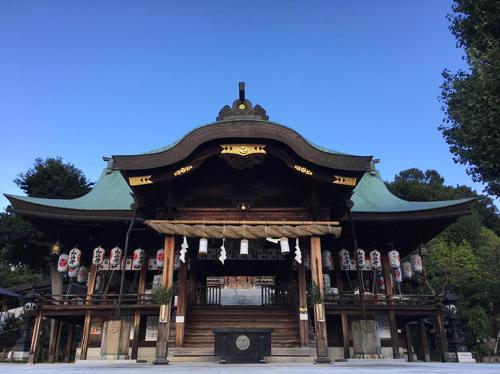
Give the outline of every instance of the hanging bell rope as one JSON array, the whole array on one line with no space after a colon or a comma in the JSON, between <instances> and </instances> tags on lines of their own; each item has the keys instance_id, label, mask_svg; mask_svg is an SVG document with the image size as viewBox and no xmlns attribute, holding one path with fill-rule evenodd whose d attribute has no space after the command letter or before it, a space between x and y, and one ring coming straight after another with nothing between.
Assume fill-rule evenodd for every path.
<instances>
[{"instance_id":1,"label":"hanging bell rope","mask_svg":"<svg viewBox=\"0 0 500 374\"><path fill-rule=\"evenodd\" d=\"M214 225L196 224L174 223L170 221L149 220L145 222L158 232L163 234L172 235L179 235L189 237L201 237L222 239L223 238L244 239L254 239L270 237L278 238L282 237L285 232L292 238L297 237L330 235L339 236L341 232L341 228L337 226L333 227L329 225L317 223L313 221L306 224L298 224L294 225L289 223L278 225L268 225L263 223L258 225L250 225L246 223L239 225Z\"/></svg>"}]
</instances>

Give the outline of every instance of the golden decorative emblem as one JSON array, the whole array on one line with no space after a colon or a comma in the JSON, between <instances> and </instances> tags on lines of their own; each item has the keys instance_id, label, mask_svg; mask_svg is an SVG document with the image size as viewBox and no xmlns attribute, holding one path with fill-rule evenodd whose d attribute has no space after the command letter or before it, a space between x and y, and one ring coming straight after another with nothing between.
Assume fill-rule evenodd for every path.
<instances>
[{"instance_id":1,"label":"golden decorative emblem","mask_svg":"<svg viewBox=\"0 0 500 374\"><path fill-rule=\"evenodd\" d=\"M238 107L240 110L244 110L246 108L245 104L239 104Z\"/></svg>"},{"instance_id":2,"label":"golden decorative emblem","mask_svg":"<svg viewBox=\"0 0 500 374\"><path fill-rule=\"evenodd\" d=\"M253 154L266 154L265 145L257 144L225 144L221 145L221 154L233 154L241 156L245 156Z\"/></svg>"},{"instance_id":3,"label":"golden decorative emblem","mask_svg":"<svg viewBox=\"0 0 500 374\"><path fill-rule=\"evenodd\" d=\"M298 171L304 174L309 175L313 175L313 172L307 168L299 165L294 165L293 168Z\"/></svg>"},{"instance_id":4,"label":"golden decorative emblem","mask_svg":"<svg viewBox=\"0 0 500 374\"><path fill-rule=\"evenodd\" d=\"M136 186L149 184L153 184L154 182L151 180L152 176L153 175L148 175L146 176L141 176L133 177L129 177L129 185L132 186Z\"/></svg>"},{"instance_id":5,"label":"golden decorative emblem","mask_svg":"<svg viewBox=\"0 0 500 374\"><path fill-rule=\"evenodd\" d=\"M183 167L179 169L174 172L174 176L177 176L182 175L187 173L193 169L193 167L192 165L188 165L188 166Z\"/></svg>"},{"instance_id":6,"label":"golden decorative emblem","mask_svg":"<svg viewBox=\"0 0 500 374\"><path fill-rule=\"evenodd\" d=\"M335 175L333 181L334 184L336 184L348 186L355 186L358 178L352 177L339 176Z\"/></svg>"}]
</instances>

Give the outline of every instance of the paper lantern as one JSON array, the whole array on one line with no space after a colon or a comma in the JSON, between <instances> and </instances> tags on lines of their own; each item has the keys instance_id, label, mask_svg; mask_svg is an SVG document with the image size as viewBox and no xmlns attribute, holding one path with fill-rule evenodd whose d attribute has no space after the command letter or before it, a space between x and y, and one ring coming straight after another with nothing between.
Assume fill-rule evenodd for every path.
<instances>
[{"instance_id":1,"label":"paper lantern","mask_svg":"<svg viewBox=\"0 0 500 374\"><path fill-rule=\"evenodd\" d=\"M357 265L359 268L363 268L365 265L365 251L362 249L358 249L356 252L356 257Z\"/></svg>"},{"instance_id":2,"label":"paper lantern","mask_svg":"<svg viewBox=\"0 0 500 374\"><path fill-rule=\"evenodd\" d=\"M71 278L76 278L78 275L79 271L79 267L69 267L68 270L68 276Z\"/></svg>"},{"instance_id":3,"label":"paper lantern","mask_svg":"<svg viewBox=\"0 0 500 374\"><path fill-rule=\"evenodd\" d=\"M118 247L113 247L115 248L111 249L110 258L110 267L113 268L119 267L121 263L122 250Z\"/></svg>"},{"instance_id":4,"label":"paper lantern","mask_svg":"<svg viewBox=\"0 0 500 374\"><path fill-rule=\"evenodd\" d=\"M290 251L288 238L284 237L283 237L279 240L281 252L282 254L289 253Z\"/></svg>"},{"instance_id":5,"label":"paper lantern","mask_svg":"<svg viewBox=\"0 0 500 374\"><path fill-rule=\"evenodd\" d=\"M64 253L60 255L58 261L58 266L57 268L58 272L66 272L68 269L68 263L69 255Z\"/></svg>"},{"instance_id":6,"label":"paper lantern","mask_svg":"<svg viewBox=\"0 0 500 374\"><path fill-rule=\"evenodd\" d=\"M69 253L68 265L70 268L73 267L77 267L80 265L81 255L81 250L75 247Z\"/></svg>"},{"instance_id":7,"label":"paper lantern","mask_svg":"<svg viewBox=\"0 0 500 374\"><path fill-rule=\"evenodd\" d=\"M412 271L416 273L420 273L423 271L423 267L421 255L415 254L410 257L410 261L412 269Z\"/></svg>"},{"instance_id":8,"label":"paper lantern","mask_svg":"<svg viewBox=\"0 0 500 374\"><path fill-rule=\"evenodd\" d=\"M400 256L398 251L394 250L388 252L389 263L391 268L395 269L400 267Z\"/></svg>"},{"instance_id":9,"label":"paper lantern","mask_svg":"<svg viewBox=\"0 0 500 374\"><path fill-rule=\"evenodd\" d=\"M338 252L339 264L341 270L346 270L346 271L350 269L350 256L349 252L345 249L343 249Z\"/></svg>"},{"instance_id":10,"label":"paper lantern","mask_svg":"<svg viewBox=\"0 0 500 374\"><path fill-rule=\"evenodd\" d=\"M373 270L378 270L382 268L381 256L380 252L376 250L372 250L370 253L370 263Z\"/></svg>"},{"instance_id":11,"label":"paper lantern","mask_svg":"<svg viewBox=\"0 0 500 374\"><path fill-rule=\"evenodd\" d=\"M165 259L165 251L162 247L162 249L157 250L156 255L156 263L158 268L163 268Z\"/></svg>"},{"instance_id":12,"label":"paper lantern","mask_svg":"<svg viewBox=\"0 0 500 374\"><path fill-rule=\"evenodd\" d=\"M329 250L325 250L323 251L322 252L322 265L325 270L331 270L333 267L333 259L330 251Z\"/></svg>"},{"instance_id":13,"label":"paper lantern","mask_svg":"<svg viewBox=\"0 0 500 374\"><path fill-rule=\"evenodd\" d=\"M401 283L402 281L402 275L401 268L399 267L393 269L393 280L397 283Z\"/></svg>"},{"instance_id":14,"label":"paper lantern","mask_svg":"<svg viewBox=\"0 0 500 374\"><path fill-rule=\"evenodd\" d=\"M93 250L92 263L97 266L99 266L103 263L105 254L105 250L101 247L99 246Z\"/></svg>"},{"instance_id":15,"label":"paper lantern","mask_svg":"<svg viewBox=\"0 0 500 374\"><path fill-rule=\"evenodd\" d=\"M405 279L411 279L413 275L412 267L410 262L408 261L406 261L402 263L402 278Z\"/></svg>"},{"instance_id":16,"label":"paper lantern","mask_svg":"<svg viewBox=\"0 0 500 374\"><path fill-rule=\"evenodd\" d=\"M199 254L202 255L207 255L208 251L208 242L207 238L200 238L199 243Z\"/></svg>"},{"instance_id":17,"label":"paper lantern","mask_svg":"<svg viewBox=\"0 0 500 374\"><path fill-rule=\"evenodd\" d=\"M145 252L144 250L139 248L140 249L135 249L133 253L132 266L133 269L137 270L141 269L144 263L145 256Z\"/></svg>"},{"instance_id":18,"label":"paper lantern","mask_svg":"<svg viewBox=\"0 0 500 374\"><path fill-rule=\"evenodd\" d=\"M379 291L385 291L386 289L385 285L385 281L384 277L382 273L379 273L377 274L376 283Z\"/></svg>"},{"instance_id":19,"label":"paper lantern","mask_svg":"<svg viewBox=\"0 0 500 374\"><path fill-rule=\"evenodd\" d=\"M249 241L246 239L242 239L240 242L240 255L245 256L249 255L248 254L249 248Z\"/></svg>"},{"instance_id":20,"label":"paper lantern","mask_svg":"<svg viewBox=\"0 0 500 374\"><path fill-rule=\"evenodd\" d=\"M77 280L78 283L82 283L86 282L88 273L88 270L86 266L81 266L78 271Z\"/></svg>"}]
</instances>

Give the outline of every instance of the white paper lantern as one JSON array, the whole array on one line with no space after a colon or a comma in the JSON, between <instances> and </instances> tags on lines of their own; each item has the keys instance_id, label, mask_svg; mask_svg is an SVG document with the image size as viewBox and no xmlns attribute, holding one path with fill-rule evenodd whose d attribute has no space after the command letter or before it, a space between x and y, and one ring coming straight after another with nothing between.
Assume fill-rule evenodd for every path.
<instances>
[{"instance_id":1,"label":"white paper lantern","mask_svg":"<svg viewBox=\"0 0 500 374\"><path fill-rule=\"evenodd\" d=\"M110 266L112 269L115 268L119 267L121 263L122 251L119 247L113 247L115 248L111 249L110 258Z\"/></svg>"},{"instance_id":2,"label":"white paper lantern","mask_svg":"<svg viewBox=\"0 0 500 374\"><path fill-rule=\"evenodd\" d=\"M379 291L385 291L386 289L385 285L385 281L384 277L382 273L379 273L377 274L376 283Z\"/></svg>"},{"instance_id":3,"label":"white paper lantern","mask_svg":"<svg viewBox=\"0 0 500 374\"><path fill-rule=\"evenodd\" d=\"M370 253L370 262L372 269L377 270L381 269L382 267L381 255L379 251L375 250L372 250Z\"/></svg>"},{"instance_id":4,"label":"white paper lantern","mask_svg":"<svg viewBox=\"0 0 500 374\"><path fill-rule=\"evenodd\" d=\"M423 267L421 255L415 254L410 257L410 261L412 269L412 271L416 273L420 273L423 271Z\"/></svg>"},{"instance_id":5,"label":"white paper lantern","mask_svg":"<svg viewBox=\"0 0 500 374\"><path fill-rule=\"evenodd\" d=\"M80 265L81 255L81 250L75 247L69 252L68 266L71 268L72 267L77 267Z\"/></svg>"},{"instance_id":6,"label":"white paper lantern","mask_svg":"<svg viewBox=\"0 0 500 374\"><path fill-rule=\"evenodd\" d=\"M200 238L199 243L199 254L202 255L207 255L208 253L208 242L207 238Z\"/></svg>"},{"instance_id":7,"label":"white paper lantern","mask_svg":"<svg viewBox=\"0 0 500 374\"><path fill-rule=\"evenodd\" d=\"M400 256L398 251L394 250L388 252L389 263L391 268L395 269L400 267Z\"/></svg>"},{"instance_id":8,"label":"white paper lantern","mask_svg":"<svg viewBox=\"0 0 500 374\"><path fill-rule=\"evenodd\" d=\"M68 269L68 265L69 255L64 253L60 255L58 261L58 266L57 268L58 272L66 272Z\"/></svg>"},{"instance_id":9,"label":"white paper lantern","mask_svg":"<svg viewBox=\"0 0 500 374\"><path fill-rule=\"evenodd\" d=\"M157 250L156 255L156 264L158 268L163 268L165 259L165 251L162 247L162 249Z\"/></svg>"},{"instance_id":10,"label":"white paper lantern","mask_svg":"<svg viewBox=\"0 0 500 374\"><path fill-rule=\"evenodd\" d=\"M101 247L99 246L93 250L92 263L97 266L99 266L103 263L105 254L105 250Z\"/></svg>"},{"instance_id":11,"label":"white paper lantern","mask_svg":"<svg viewBox=\"0 0 500 374\"><path fill-rule=\"evenodd\" d=\"M412 267L410 262L408 261L406 261L402 263L402 278L405 279L411 279L413 275Z\"/></svg>"},{"instance_id":12,"label":"white paper lantern","mask_svg":"<svg viewBox=\"0 0 500 374\"><path fill-rule=\"evenodd\" d=\"M356 257L357 265L359 268L363 268L365 265L365 251L362 249L358 249L356 252Z\"/></svg>"},{"instance_id":13,"label":"white paper lantern","mask_svg":"<svg viewBox=\"0 0 500 374\"><path fill-rule=\"evenodd\" d=\"M397 283L401 283L402 281L402 275L401 268L399 267L393 269L393 280Z\"/></svg>"},{"instance_id":14,"label":"white paper lantern","mask_svg":"<svg viewBox=\"0 0 500 374\"><path fill-rule=\"evenodd\" d=\"M79 267L69 267L68 270L68 276L71 278L76 278L78 275L79 271Z\"/></svg>"},{"instance_id":15,"label":"white paper lantern","mask_svg":"<svg viewBox=\"0 0 500 374\"><path fill-rule=\"evenodd\" d=\"M289 253L290 251L288 238L284 237L283 237L279 240L281 252L282 254Z\"/></svg>"},{"instance_id":16,"label":"white paper lantern","mask_svg":"<svg viewBox=\"0 0 500 374\"><path fill-rule=\"evenodd\" d=\"M343 249L338 252L339 264L341 270L346 270L346 271L350 269L350 256L349 252L345 249Z\"/></svg>"},{"instance_id":17,"label":"white paper lantern","mask_svg":"<svg viewBox=\"0 0 500 374\"><path fill-rule=\"evenodd\" d=\"M78 283L82 283L86 282L88 273L88 270L86 266L81 266L78 271L77 280Z\"/></svg>"},{"instance_id":18,"label":"white paper lantern","mask_svg":"<svg viewBox=\"0 0 500 374\"><path fill-rule=\"evenodd\" d=\"M322 252L322 265L325 270L331 270L333 267L333 259L330 251L329 250L325 250L323 251Z\"/></svg>"},{"instance_id":19,"label":"white paper lantern","mask_svg":"<svg viewBox=\"0 0 500 374\"><path fill-rule=\"evenodd\" d=\"M141 269L144 263L145 257L145 252L144 250L139 248L140 249L135 249L133 253L132 264L132 268L136 270L137 270Z\"/></svg>"},{"instance_id":20,"label":"white paper lantern","mask_svg":"<svg viewBox=\"0 0 500 374\"><path fill-rule=\"evenodd\" d=\"M249 241L246 239L242 239L240 242L240 255L245 256L249 255L248 254L249 248Z\"/></svg>"}]
</instances>

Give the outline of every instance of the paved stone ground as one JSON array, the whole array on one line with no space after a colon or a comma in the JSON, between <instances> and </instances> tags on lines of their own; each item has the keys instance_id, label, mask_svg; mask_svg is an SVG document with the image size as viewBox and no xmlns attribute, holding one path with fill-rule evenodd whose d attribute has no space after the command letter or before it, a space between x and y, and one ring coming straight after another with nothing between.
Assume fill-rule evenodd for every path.
<instances>
[{"instance_id":1,"label":"paved stone ground","mask_svg":"<svg viewBox=\"0 0 500 374\"><path fill-rule=\"evenodd\" d=\"M370 362L363 363L354 362L350 363L336 363L329 365L319 365L298 363L294 364L286 364L274 363L270 364L224 365L209 363L188 364L178 363L166 366L156 366L143 364L125 365L102 365L48 364L39 364L32 366L21 364L0 364L0 374L11 374L15 373L28 374L63 374L67 373L76 374L95 374L99 373L112 374L122 374L131 373L135 374L150 373L166 373L185 374L189 373L204 374L259 374L263 373L284 374L310 374L314 373L353 374L379 373L390 374L402 373L415 374L433 373L460 374L472 373L489 374L500 374L500 364L459 364L427 363L392 363L382 362L378 363Z\"/></svg>"}]
</instances>

